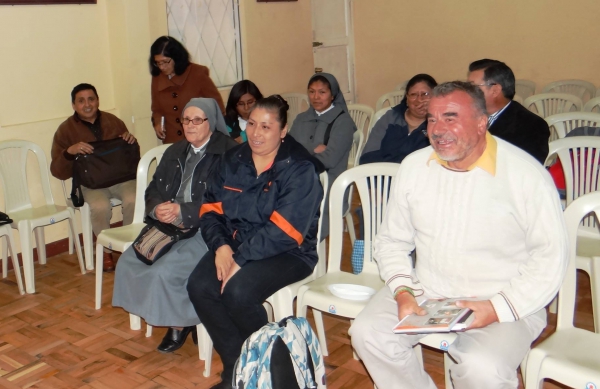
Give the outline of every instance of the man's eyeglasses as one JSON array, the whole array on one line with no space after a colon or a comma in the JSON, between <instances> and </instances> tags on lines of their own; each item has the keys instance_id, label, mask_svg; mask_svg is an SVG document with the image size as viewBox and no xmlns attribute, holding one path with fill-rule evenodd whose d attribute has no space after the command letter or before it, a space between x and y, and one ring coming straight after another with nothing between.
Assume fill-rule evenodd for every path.
<instances>
[{"instance_id":1,"label":"man's eyeglasses","mask_svg":"<svg viewBox=\"0 0 600 389\"><path fill-rule=\"evenodd\" d=\"M181 122L185 125L189 125L191 121L194 125L199 125L203 124L206 121L208 121L208 118L197 118L199 117L191 119L187 118L183 118Z\"/></svg>"},{"instance_id":2,"label":"man's eyeglasses","mask_svg":"<svg viewBox=\"0 0 600 389\"><path fill-rule=\"evenodd\" d=\"M412 92L407 95L408 99L412 100L416 100L418 98L426 99L430 99L431 97L431 92Z\"/></svg>"},{"instance_id":3,"label":"man's eyeglasses","mask_svg":"<svg viewBox=\"0 0 600 389\"><path fill-rule=\"evenodd\" d=\"M158 67L166 66L172 62L172 59L168 59L168 60L161 61L157 61L153 64Z\"/></svg>"},{"instance_id":4,"label":"man's eyeglasses","mask_svg":"<svg viewBox=\"0 0 600 389\"><path fill-rule=\"evenodd\" d=\"M478 87L488 86L488 87L490 86L497 85L497 83L488 83L478 84L470 83L474 86L480 86Z\"/></svg>"}]
</instances>

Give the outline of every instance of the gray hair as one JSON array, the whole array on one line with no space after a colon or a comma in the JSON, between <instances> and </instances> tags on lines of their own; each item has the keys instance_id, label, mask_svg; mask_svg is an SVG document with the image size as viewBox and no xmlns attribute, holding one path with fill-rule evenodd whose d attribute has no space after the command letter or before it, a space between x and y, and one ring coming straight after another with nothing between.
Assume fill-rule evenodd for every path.
<instances>
[{"instance_id":1,"label":"gray hair","mask_svg":"<svg viewBox=\"0 0 600 389\"><path fill-rule=\"evenodd\" d=\"M468 82L458 81L451 81L440 84L433 89L433 97L444 97L454 92L459 91L467 93L473 99L473 106L477 111L483 115L488 116L487 113L485 98L483 92L479 87Z\"/></svg>"}]
</instances>

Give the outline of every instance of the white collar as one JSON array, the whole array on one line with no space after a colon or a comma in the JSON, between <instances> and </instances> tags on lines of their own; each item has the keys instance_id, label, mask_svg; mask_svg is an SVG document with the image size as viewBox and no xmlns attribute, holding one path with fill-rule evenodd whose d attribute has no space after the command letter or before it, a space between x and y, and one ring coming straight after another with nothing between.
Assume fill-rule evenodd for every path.
<instances>
[{"instance_id":1,"label":"white collar","mask_svg":"<svg viewBox=\"0 0 600 389\"><path fill-rule=\"evenodd\" d=\"M204 149L205 149L210 139L210 135L208 139L204 144L203 144L199 147L198 148L194 147L191 143L190 145L192 148L195 154L197 154L203 150Z\"/></svg>"},{"instance_id":2,"label":"white collar","mask_svg":"<svg viewBox=\"0 0 600 389\"><path fill-rule=\"evenodd\" d=\"M332 103L329 108L328 108L321 112L319 112L315 110L315 111L318 116L320 116L326 113L334 108L334 104Z\"/></svg>"}]
</instances>

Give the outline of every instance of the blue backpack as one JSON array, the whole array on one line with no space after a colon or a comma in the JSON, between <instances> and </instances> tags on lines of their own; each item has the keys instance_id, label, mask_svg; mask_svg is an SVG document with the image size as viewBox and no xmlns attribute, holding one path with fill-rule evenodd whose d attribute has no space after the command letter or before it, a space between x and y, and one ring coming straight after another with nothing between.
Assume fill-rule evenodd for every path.
<instances>
[{"instance_id":1,"label":"blue backpack","mask_svg":"<svg viewBox=\"0 0 600 389\"><path fill-rule=\"evenodd\" d=\"M235 389L325 389L325 368L319 342L306 319L302 318L289 317L278 323L269 323L254 333L245 341L235 367L232 385Z\"/></svg>"}]
</instances>

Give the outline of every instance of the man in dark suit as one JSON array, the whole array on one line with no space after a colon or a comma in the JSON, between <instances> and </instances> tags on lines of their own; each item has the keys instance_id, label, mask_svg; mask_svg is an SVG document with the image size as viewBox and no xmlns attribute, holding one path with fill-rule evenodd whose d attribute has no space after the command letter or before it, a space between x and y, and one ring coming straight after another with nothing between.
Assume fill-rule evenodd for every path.
<instances>
[{"instance_id":1,"label":"man in dark suit","mask_svg":"<svg viewBox=\"0 0 600 389\"><path fill-rule=\"evenodd\" d=\"M515 94L515 78L511 69L505 63L495 60L483 59L470 63L469 68L468 79L471 83L480 87L484 94L489 117L488 122L488 129L491 134L503 139L527 152L543 164L548 154L548 143L550 132L546 121L528 110L517 102L512 100Z\"/></svg>"}]
</instances>

